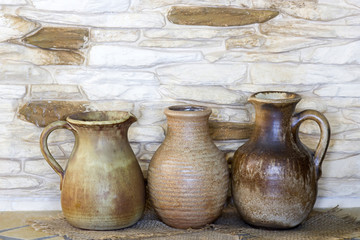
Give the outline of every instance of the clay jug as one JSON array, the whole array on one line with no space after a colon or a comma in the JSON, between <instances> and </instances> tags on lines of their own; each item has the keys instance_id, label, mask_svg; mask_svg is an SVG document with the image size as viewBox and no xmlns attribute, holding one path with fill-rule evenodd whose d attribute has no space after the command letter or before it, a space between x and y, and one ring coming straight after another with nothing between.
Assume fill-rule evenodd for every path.
<instances>
[{"instance_id":1,"label":"clay jug","mask_svg":"<svg viewBox=\"0 0 360 240\"><path fill-rule=\"evenodd\" d=\"M221 213L226 200L228 190L229 178L228 167L224 155L216 146L212 141L209 132L208 119L211 113L211 109L201 106L173 106L166 108L164 112L167 117L167 133L165 139L155 153L150 163L148 173L148 182L150 199L156 212L163 222L170 226L177 228L198 228L214 221Z\"/></svg>"},{"instance_id":2,"label":"clay jug","mask_svg":"<svg viewBox=\"0 0 360 240\"><path fill-rule=\"evenodd\" d=\"M135 117L126 112L108 111L110 112L92 112L80 113L69 116L65 121L57 121L50 124L43 130L40 139L41 150L44 157L49 164L60 177L61 201L62 210L67 221L72 225L79 228L95 230L106 230L123 228L136 223L143 213L145 201L145 190L142 172L128 141L127 132L131 124L136 121ZM64 128L72 131L75 136L75 145L65 170L62 168L49 152L47 141L49 135L53 130Z\"/></svg>"},{"instance_id":3,"label":"clay jug","mask_svg":"<svg viewBox=\"0 0 360 240\"><path fill-rule=\"evenodd\" d=\"M330 128L327 119L320 113L314 110L307 110L294 114L295 106L302 98L296 93L268 91L253 94L248 100L255 106L255 128L249 140L237 150L234 156L232 168L232 192L235 205L239 213L245 222L255 226L280 229L292 228L303 222L313 208L317 194L317 182L321 175L321 165L328 147L330 134ZM320 140L314 153L301 143L298 134L299 126L306 120L313 120L319 125L321 132Z\"/></svg>"}]
</instances>

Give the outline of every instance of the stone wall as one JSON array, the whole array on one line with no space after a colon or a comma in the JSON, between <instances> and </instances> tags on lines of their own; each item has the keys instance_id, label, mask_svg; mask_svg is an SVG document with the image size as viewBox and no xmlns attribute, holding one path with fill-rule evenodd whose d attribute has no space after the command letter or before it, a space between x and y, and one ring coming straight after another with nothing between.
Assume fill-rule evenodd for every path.
<instances>
[{"instance_id":1,"label":"stone wall","mask_svg":"<svg viewBox=\"0 0 360 240\"><path fill-rule=\"evenodd\" d=\"M218 136L216 144L229 155L242 144L254 119L252 106L247 103L247 97L253 92L265 90L281 90L294 91L304 96L297 110L312 108L324 113L329 120L332 128L332 138L327 156L323 164L323 175L319 182L317 207L360 207L360 4L358 0L303 0L295 1L273 0L118 0L0 0L0 210L41 210L60 209L59 178L43 159L39 147L39 137L44 125L77 111L96 110L121 110L130 111L138 117L138 121L130 129L129 135L133 149L145 173L151 157L165 136L166 123L162 108L176 104L199 104L213 108L212 126L221 136L222 129L235 127L239 133L236 137ZM50 136L50 149L57 160L64 165L72 149L74 138L70 132L58 130ZM317 145L319 130L313 123L307 123L301 128L303 141L313 147Z\"/></svg>"}]
</instances>

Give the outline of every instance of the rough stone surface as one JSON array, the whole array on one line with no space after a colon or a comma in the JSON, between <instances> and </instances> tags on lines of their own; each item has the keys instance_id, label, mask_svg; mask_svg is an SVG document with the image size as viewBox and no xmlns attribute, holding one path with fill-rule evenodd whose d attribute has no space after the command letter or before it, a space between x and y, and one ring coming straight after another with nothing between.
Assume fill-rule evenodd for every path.
<instances>
[{"instance_id":1,"label":"rough stone surface","mask_svg":"<svg viewBox=\"0 0 360 240\"><path fill-rule=\"evenodd\" d=\"M21 85L0 85L0 99L19 99L25 96L26 92L26 87Z\"/></svg>"},{"instance_id":2,"label":"rough stone surface","mask_svg":"<svg viewBox=\"0 0 360 240\"><path fill-rule=\"evenodd\" d=\"M262 23L267 21L277 16L278 12L277 11L265 10L240 9L236 8L208 7L183 7L175 6L169 11L168 18L172 23L186 25L196 25L219 26L225 27L230 26L239 26L251 24L256 23Z\"/></svg>"},{"instance_id":3,"label":"rough stone surface","mask_svg":"<svg viewBox=\"0 0 360 240\"><path fill-rule=\"evenodd\" d=\"M81 87L90 100L109 100L111 99L128 101L147 100L156 100L161 98L160 93L159 95L158 87L154 86L127 86L112 84L112 85L109 84L105 85L88 85Z\"/></svg>"},{"instance_id":4,"label":"rough stone surface","mask_svg":"<svg viewBox=\"0 0 360 240\"><path fill-rule=\"evenodd\" d=\"M17 107L17 100L7 100L1 99L0 104L0 113L1 111L0 118L0 122L2 123L12 122L15 116L15 112Z\"/></svg>"},{"instance_id":5,"label":"rough stone surface","mask_svg":"<svg viewBox=\"0 0 360 240\"><path fill-rule=\"evenodd\" d=\"M26 20L23 18L16 16L5 14L1 14L0 12L0 42L6 41L12 39L21 37L26 34L34 30L39 27L39 24Z\"/></svg>"},{"instance_id":6,"label":"rough stone surface","mask_svg":"<svg viewBox=\"0 0 360 240\"><path fill-rule=\"evenodd\" d=\"M190 27L192 28L188 27L183 29L149 29L144 31L144 36L150 38L171 39L175 39L179 38L184 39L208 39L224 37L234 37L253 34L255 33L255 29L250 27L236 28L227 28L209 29Z\"/></svg>"},{"instance_id":7,"label":"rough stone surface","mask_svg":"<svg viewBox=\"0 0 360 240\"><path fill-rule=\"evenodd\" d=\"M49 178L54 178L58 179L59 177L46 161L43 158L42 160L28 161L26 161L24 169L24 172L27 173L36 175ZM57 162L64 168L66 165L67 160L56 159Z\"/></svg>"},{"instance_id":8,"label":"rough stone surface","mask_svg":"<svg viewBox=\"0 0 360 240\"><path fill-rule=\"evenodd\" d=\"M211 64L213 65L205 64L181 64L158 68L156 70L161 84L191 85L229 85L239 83L245 81L247 72L247 64Z\"/></svg>"},{"instance_id":9,"label":"rough stone surface","mask_svg":"<svg viewBox=\"0 0 360 240\"><path fill-rule=\"evenodd\" d=\"M129 141L136 142L161 142L163 141L165 137L163 128L159 126L143 126L141 127L137 126L133 126L129 128L128 137L129 135Z\"/></svg>"},{"instance_id":10,"label":"rough stone surface","mask_svg":"<svg viewBox=\"0 0 360 240\"><path fill-rule=\"evenodd\" d=\"M33 177L25 176L16 176L11 177L0 177L0 188L1 190L6 189L25 189L32 188L40 186L41 183L39 179Z\"/></svg>"},{"instance_id":11,"label":"rough stone surface","mask_svg":"<svg viewBox=\"0 0 360 240\"><path fill-rule=\"evenodd\" d=\"M243 94L228 90L222 87L212 86L190 86L192 87L186 86L170 86L164 85L160 87L161 93L170 98L178 100L182 100L186 99L195 101L200 102L204 102L220 104L240 104L245 102L246 98Z\"/></svg>"},{"instance_id":12,"label":"rough stone surface","mask_svg":"<svg viewBox=\"0 0 360 240\"><path fill-rule=\"evenodd\" d=\"M357 80L360 73L360 70L358 66L347 65L334 67L330 65L302 64L260 64L250 64L250 76L253 84L307 84L330 83L337 83L340 78L343 83L352 81Z\"/></svg>"},{"instance_id":13,"label":"rough stone surface","mask_svg":"<svg viewBox=\"0 0 360 240\"><path fill-rule=\"evenodd\" d=\"M60 50L48 50L37 48L32 48L24 46L16 45L4 44L0 44L0 57L8 60L15 61L24 61L32 63L38 65L81 65L84 61L84 57L80 54L76 52L72 51ZM20 51L23 54L19 54Z\"/></svg>"},{"instance_id":14,"label":"rough stone surface","mask_svg":"<svg viewBox=\"0 0 360 240\"><path fill-rule=\"evenodd\" d=\"M91 48L89 58L89 66L105 66L112 67L116 66L123 67L148 67L164 63L173 63L187 61L197 61L201 60L202 56L200 52L169 52L137 48L120 46L118 45L98 45Z\"/></svg>"},{"instance_id":15,"label":"rough stone surface","mask_svg":"<svg viewBox=\"0 0 360 240\"><path fill-rule=\"evenodd\" d=\"M46 126L50 123L59 120L63 120L69 115L73 113L80 112L84 112L86 109L86 102L77 102L55 101L33 101L24 104L19 111L19 117L24 120L31 122L38 126L42 127Z\"/></svg>"},{"instance_id":16,"label":"rough stone surface","mask_svg":"<svg viewBox=\"0 0 360 240\"><path fill-rule=\"evenodd\" d=\"M15 174L20 172L21 170L21 163L20 161L8 160L0 160L0 174Z\"/></svg>"},{"instance_id":17,"label":"rough stone surface","mask_svg":"<svg viewBox=\"0 0 360 240\"><path fill-rule=\"evenodd\" d=\"M166 117L164 113L164 109L167 107L175 105L180 105L185 103L179 102L167 102L159 101L155 102L153 101L149 101L151 102L147 102L141 103L139 108L140 112L140 116L138 119L138 123L141 125L145 125L157 123L162 122L166 120Z\"/></svg>"},{"instance_id":18,"label":"rough stone surface","mask_svg":"<svg viewBox=\"0 0 360 240\"><path fill-rule=\"evenodd\" d=\"M308 1L293 1L271 0L253 0L253 6L256 8L273 8L278 10L286 14L297 18L301 18L309 20L320 21L328 21L346 17L359 13L359 10L355 8L345 7L346 6L339 7L339 3L333 5L331 4L320 4L317 2L312 0Z\"/></svg>"},{"instance_id":19,"label":"rough stone surface","mask_svg":"<svg viewBox=\"0 0 360 240\"><path fill-rule=\"evenodd\" d=\"M44 10L57 11L81 12L89 13L108 12L122 12L127 10L130 4L129 0L114 1L108 0L103 1L91 0L79 0L75 1L69 0L31 0L35 8Z\"/></svg>"},{"instance_id":20,"label":"rough stone surface","mask_svg":"<svg viewBox=\"0 0 360 240\"><path fill-rule=\"evenodd\" d=\"M87 41L89 37L89 33L87 29L83 28L67 28L49 27L41 28L41 29L33 34L24 38L23 40L25 43L33 45L38 47L47 49L51 48L70 49L78 49L83 48Z\"/></svg>"},{"instance_id":21,"label":"rough stone surface","mask_svg":"<svg viewBox=\"0 0 360 240\"><path fill-rule=\"evenodd\" d=\"M0 83L1 84L49 84L54 82L50 73L41 67L35 65L30 63L20 62L17 61L1 60Z\"/></svg>"},{"instance_id":22,"label":"rough stone surface","mask_svg":"<svg viewBox=\"0 0 360 240\"><path fill-rule=\"evenodd\" d=\"M71 67L67 66L64 68L60 68L56 65L56 69L53 70L56 83L61 84L78 84L82 85L109 84L113 84L115 83L123 85L155 85L159 83L154 73L137 70L130 70L126 71L115 68L90 68Z\"/></svg>"},{"instance_id":23,"label":"rough stone surface","mask_svg":"<svg viewBox=\"0 0 360 240\"><path fill-rule=\"evenodd\" d=\"M360 26L337 25L333 25L330 23L326 24L322 24L314 22L309 22L304 20L300 20L289 18L284 18L284 19L276 21L267 22L259 26L261 33L268 35L286 35L307 37L328 38L343 38L358 39L360 36Z\"/></svg>"},{"instance_id":24,"label":"rough stone surface","mask_svg":"<svg viewBox=\"0 0 360 240\"><path fill-rule=\"evenodd\" d=\"M240 48L249 49L253 49L257 51L261 51L269 53L277 53L290 51L294 51L299 49L313 47L311 46L323 45L328 42L323 40L312 39L297 37L271 36L267 36L267 37L255 34L254 35L244 36L245 37L231 38L226 41L226 45L227 49L233 49Z\"/></svg>"},{"instance_id":25,"label":"rough stone surface","mask_svg":"<svg viewBox=\"0 0 360 240\"><path fill-rule=\"evenodd\" d=\"M135 6L131 7L135 10L152 9L176 5L182 5L209 6L223 6L229 4L228 1L224 0L139 0ZM251 6L251 0L240 0L238 4L237 2L236 4L233 0L231 1L234 2L234 5L247 8Z\"/></svg>"},{"instance_id":26,"label":"rough stone surface","mask_svg":"<svg viewBox=\"0 0 360 240\"><path fill-rule=\"evenodd\" d=\"M79 90L79 88L75 85L59 85L61 86L55 85L33 85L31 88L31 98L34 99L40 99L44 100L49 99L49 100L56 99L61 99L65 100L68 99L75 100L79 100L83 99L83 97Z\"/></svg>"},{"instance_id":27,"label":"rough stone surface","mask_svg":"<svg viewBox=\"0 0 360 240\"><path fill-rule=\"evenodd\" d=\"M85 26L97 27L120 28L162 28L165 24L164 17L159 13L155 12L145 13L114 13L84 14L80 14L60 12L53 12L50 14L46 11L41 11L33 9L27 8L22 8L18 10L18 14L32 20L37 21L52 23Z\"/></svg>"},{"instance_id":28,"label":"rough stone surface","mask_svg":"<svg viewBox=\"0 0 360 240\"><path fill-rule=\"evenodd\" d=\"M26 0L0 0L0 4L7 5L23 5L27 4Z\"/></svg>"},{"instance_id":29,"label":"rough stone surface","mask_svg":"<svg viewBox=\"0 0 360 240\"><path fill-rule=\"evenodd\" d=\"M111 29L95 28L91 30L90 38L92 42L122 42L120 41L129 42L133 42L139 39L140 35L140 31L139 30L135 30L129 29L130 30L116 29Z\"/></svg>"},{"instance_id":30,"label":"rough stone surface","mask_svg":"<svg viewBox=\"0 0 360 240\"><path fill-rule=\"evenodd\" d=\"M165 48L185 48L214 47L219 47L223 44L222 43L221 41L207 41L187 40L146 40L139 43L139 46L144 47Z\"/></svg>"}]
</instances>

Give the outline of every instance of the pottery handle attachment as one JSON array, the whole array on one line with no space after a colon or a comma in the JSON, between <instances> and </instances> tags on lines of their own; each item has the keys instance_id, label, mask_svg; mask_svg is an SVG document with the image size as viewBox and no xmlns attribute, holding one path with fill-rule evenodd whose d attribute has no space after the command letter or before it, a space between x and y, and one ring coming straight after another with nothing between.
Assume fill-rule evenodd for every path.
<instances>
[{"instance_id":1,"label":"pottery handle attachment","mask_svg":"<svg viewBox=\"0 0 360 240\"><path fill-rule=\"evenodd\" d=\"M60 177L60 191L62 188L62 184L64 176L64 171L62 167L60 165L54 158L50 152L48 148L48 144L47 141L50 134L52 132L57 129L66 129L71 130L73 133L74 131L70 125L65 121L57 121L52 123L45 127L41 134L40 139L40 147L42 154L47 162Z\"/></svg>"},{"instance_id":2,"label":"pottery handle attachment","mask_svg":"<svg viewBox=\"0 0 360 240\"><path fill-rule=\"evenodd\" d=\"M318 144L313 155L316 171L316 179L318 180L321 176L321 166L325 155L329 145L330 137L330 126L328 121L325 116L321 113L315 110L305 110L298 113L293 116L292 121L292 131L295 141L298 145L302 146L309 151L309 150L306 146L302 144L299 138L299 128L302 122L306 120L313 120L319 125L320 129L320 139Z\"/></svg>"}]
</instances>

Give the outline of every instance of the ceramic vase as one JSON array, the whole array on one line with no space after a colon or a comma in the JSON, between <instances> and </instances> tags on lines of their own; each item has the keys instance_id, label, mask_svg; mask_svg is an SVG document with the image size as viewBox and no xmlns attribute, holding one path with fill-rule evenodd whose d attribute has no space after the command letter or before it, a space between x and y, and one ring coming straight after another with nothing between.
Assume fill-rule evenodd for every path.
<instances>
[{"instance_id":1,"label":"ceramic vase","mask_svg":"<svg viewBox=\"0 0 360 240\"><path fill-rule=\"evenodd\" d=\"M317 194L317 182L321 175L321 165L328 147L330 134L330 128L327 120L320 112L313 110L307 110L294 114L296 104L302 99L298 94L286 92L275 92L270 91L253 94L248 100L255 106L255 128L249 140L237 150L234 156L232 168L232 191L234 202L239 213L245 222L255 226L280 229L292 228L303 222L313 208ZM314 152L300 142L298 131L300 125L306 120L313 120L319 125L321 132L320 140Z\"/></svg>"},{"instance_id":2,"label":"ceramic vase","mask_svg":"<svg viewBox=\"0 0 360 240\"><path fill-rule=\"evenodd\" d=\"M143 176L139 165L128 141L127 133L130 126L137 119L132 115L126 112L113 112L94 112L80 113L69 116L65 121L58 121L50 124L43 130L40 140L42 154L48 163L60 177L61 201L62 210L67 221L72 225L79 228L95 230L107 230L123 228L135 224L143 213L145 201L145 192ZM75 134L75 145L66 168L62 168L49 152L47 141L49 134L53 131L61 128L68 129Z\"/></svg>"},{"instance_id":3,"label":"ceramic vase","mask_svg":"<svg viewBox=\"0 0 360 240\"><path fill-rule=\"evenodd\" d=\"M150 163L148 173L148 182L150 199L156 212L163 222L170 226L177 228L199 228L215 220L221 213L227 197L229 178L228 167L223 153L213 143L209 133L208 119L211 113L211 109L201 106L172 106L165 109L165 114L167 117L167 133L164 141L155 153Z\"/></svg>"}]
</instances>

